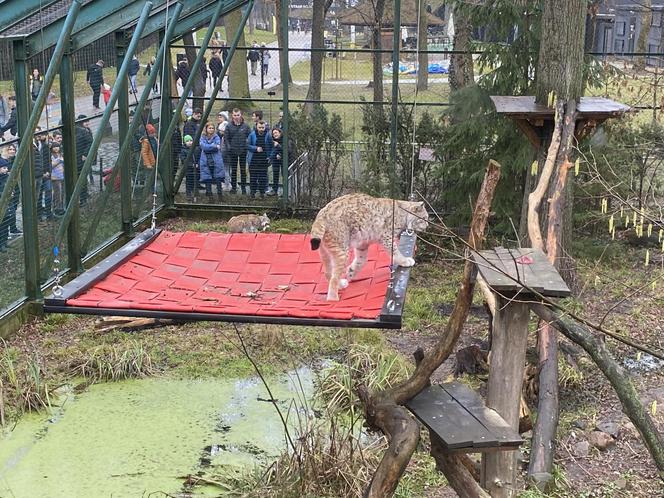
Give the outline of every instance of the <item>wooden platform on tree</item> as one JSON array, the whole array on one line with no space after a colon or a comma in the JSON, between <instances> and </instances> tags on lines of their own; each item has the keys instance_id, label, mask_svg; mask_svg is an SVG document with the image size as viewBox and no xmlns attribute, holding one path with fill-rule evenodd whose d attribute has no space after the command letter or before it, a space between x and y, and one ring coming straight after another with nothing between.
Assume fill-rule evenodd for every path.
<instances>
[{"instance_id":1,"label":"wooden platform on tree","mask_svg":"<svg viewBox=\"0 0 664 498\"><path fill-rule=\"evenodd\" d=\"M428 386L406 403L406 407L431 431L438 436L444 449L449 452L458 452L471 453L506 450L516 450L524 442L519 434L509 426L505 420L493 410L486 407L481 397L465 385L457 382Z\"/></svg>"},{"instance_id":2,"label":"wooden platform on tree","mask_svg":"<svg viewBox=\"0 0 664 498\"><path fill-rule=\"evenodd\" d=\"M541 104L536 104L534 96L490 96L498 113L506 115L516 119L533 119L554 120L554 109ZM590 120L603 121L612 117L618 117L632 109L626 105L607 98L599 97L581 97L577 109L577 119L582 120Z\"/></svg>"},{"instance_id":3,"label":"wooden platform on tree","mask_svg":"<svg viewBox=\"0 0 664 498\"><path fill-rule=\"evenodd\" d=\"M537 249L529 248L509 249L498 247L491 250L481 251L472 255L480 274L492 290L501 295L508 297L518 296L528 300L537 300L536 296L531 290L547 297L565 297L570 295L571 291L543 252ZM524 285L531 289L526 289Z\"/></svg>"}]
</instances>

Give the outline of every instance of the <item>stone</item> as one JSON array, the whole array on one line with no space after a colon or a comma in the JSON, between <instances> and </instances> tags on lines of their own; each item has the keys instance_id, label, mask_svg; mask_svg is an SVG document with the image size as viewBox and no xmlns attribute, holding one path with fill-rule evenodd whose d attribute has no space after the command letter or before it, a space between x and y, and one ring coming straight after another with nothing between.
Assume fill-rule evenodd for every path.
<instances>
[{"instance_id":1,"label":"stone","mask_svg":"<svg viewBox=\"0 0 664 498\"><path fill-rule=\"evenodd\" d=\"M583 458L588 456L590 449L590 443L587 441L581 441L573 445L572 450L572 454L577 457Z\"/></svg>"},{"instance_id":2,"label":"stone","mask_svg":"<svg viewBox=\"0 0 664 498\"><path fill-rule=\"evenodd\" d=\"M583 430L586 430L588 427L588 422L582 419L577 419L579 420L575 420L572 424L573 427Z\"/></svg>"},{"instance_id":3,"label":"stone","mask_svg":"<svg viewBox=\"0 0 664 498\"><path fill-rule=\"evenodd\" d=\"M627 480L623 478L620 478L615 481L614 482L615 487L622 490L627 488Z\"/></svg>"},{"instance_id":4,"label":"stone","mask_svg":"<svg viewBox=\"0 0 664 498\"><path fill-rule=\"evenodd\" d=\"M598 431L593 431L589 436L588 441L593 447L597 448L602 451L615 444L615 440L608 434L604 432Z\"/></svg>"},{"instance_id":5,"label":"stone","mask_svg":"<svg viewBox=\"0 0 664 498\"><path fill-rule=\"evenodd\" d=\"M609 435L616 439L620 436L620 425L617 423L609 421L602 421L596 424L596 429Z\"/></svg>"}]
</instances>

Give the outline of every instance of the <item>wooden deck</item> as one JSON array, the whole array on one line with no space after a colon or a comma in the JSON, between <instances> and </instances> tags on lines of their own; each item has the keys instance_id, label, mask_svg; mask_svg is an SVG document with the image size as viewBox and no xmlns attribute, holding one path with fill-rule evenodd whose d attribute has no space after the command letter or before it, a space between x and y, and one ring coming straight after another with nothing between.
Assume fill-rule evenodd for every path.
<instances>
[{"instance_id":1,"label":"wooden deck","mask_svg":"<svg viewBox=\"0 0 664 498\"><path fill-rule=\"evenodd\" d=\"M554 116L554 109L541 104L536 104L534 96L490 96L498 113L507 115L515 119L534 119L553 120ZM602 121L612 117L618 117L632 109L629 106L603 97L581 97L577 108L578 120L595 120Z\"/></svg>"},{"instance_id":2,"label":"wooden deck","mask_svg":"<svg viewBox=\"0 0 664 498\"><path fill-rule=\"evenodd\" d=\"M468 453L479 452L517 450L524 440L495 411L486 407L483 400L477 393L460 382L428 386L406 404L407 408L431 431L439 437L445 450L451 452L464 452Z\"/></svg>"}]
</instances>

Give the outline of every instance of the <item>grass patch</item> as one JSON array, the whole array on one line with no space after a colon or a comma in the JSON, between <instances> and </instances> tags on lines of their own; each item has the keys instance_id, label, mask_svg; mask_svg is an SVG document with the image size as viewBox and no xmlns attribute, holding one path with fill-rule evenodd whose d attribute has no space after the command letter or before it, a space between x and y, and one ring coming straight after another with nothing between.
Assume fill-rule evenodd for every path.
<instances>
[{"instance_id":1,"label":"grass patch","mask_svg":"<svg viewBox=\"0 0 664 498\"><path fill-rule=\"evenodd\" d=\"M81 358L72 365L73 373L77 374L92 382L111 381L116 381L147 376L155 372L151 356L145 349L143 345L135 341L130 341L122 346L116 345L98 347L89 352L88 356Z\"/></svg>"}]
</instances>

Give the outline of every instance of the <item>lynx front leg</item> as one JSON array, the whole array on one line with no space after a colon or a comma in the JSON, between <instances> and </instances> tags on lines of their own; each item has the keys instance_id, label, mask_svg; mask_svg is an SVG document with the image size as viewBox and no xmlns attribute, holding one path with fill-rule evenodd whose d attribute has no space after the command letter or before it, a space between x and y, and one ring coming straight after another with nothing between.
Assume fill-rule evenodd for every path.
<instances>
[{"instance_id":1,"label":"lynx front leg","mask_svg":"<svg viewBox=\"0 0 664 498\"><path fill-rule=\"evenodd\" d=\"M391 250L394 264L398 266L409 267L414 266L415 262L414 258L404 256L400 251L398 246L399 244L399 235L395 234L392 238L388 235L384 236L382 242L386 250Z\"/></svg>"},{"instance_id":2,"label":"lynx front leg","mask_svg":"<svg viewBox=\"0 0 664 498\"><path fill-rule=\"evenodd\" d=\"M347 271L348 281L352 280L360 271L367 262L368 252L368 246L363 248L355 248L354 252L355 256L353 261Z\"/></svg>"}]
</instances>

